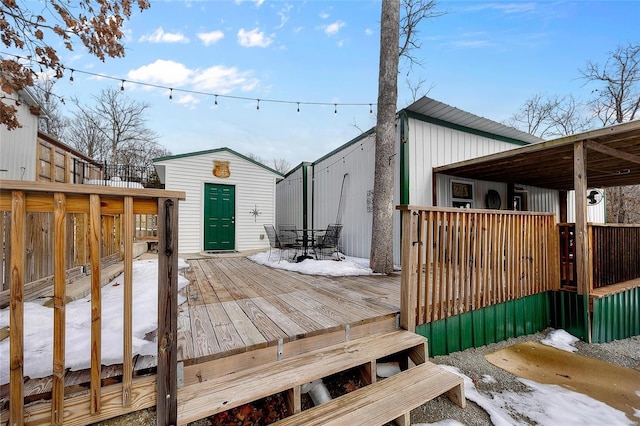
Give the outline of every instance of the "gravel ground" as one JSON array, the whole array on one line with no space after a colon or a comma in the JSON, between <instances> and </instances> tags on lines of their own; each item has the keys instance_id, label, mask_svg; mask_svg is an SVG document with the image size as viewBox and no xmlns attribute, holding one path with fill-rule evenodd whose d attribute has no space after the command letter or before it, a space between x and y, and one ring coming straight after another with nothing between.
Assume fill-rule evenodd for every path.
<instances>
[{"instance_id":1,"label":"gravel ground","mask_svg":"<svg viewBox=\"0 0 640 426\"><path fill-rule=\"evenodd\" d=\"M518 381L516 377L486 361L484 355L518 343L529 341L541 341L552 329L534 334L514 338L501 342L444 356L435 357L431 359L435 363L448 365L459 368L462 373L470 377L480 392L497 392L505 390L517 392L525 392L525 386ZM460 408L445 397L439 397L413 411L411 417L413 423L430 423L452 418L468 426L483 425L492 425L487 413L475 403L468 401L465 409ZM630 338L603 344L588 344L580 341L575 344L578 354L595 358L625 367L640 369L640 335ZM155 426L155 411L146 410L97 424L107 426L144 425ZM209 420L205 419L191 424L189 426L208 426L212 424ZM479 379L485 375L490 375L496 380L492 383L486 383ZM527 419L523 418L523 424L530 424Z\"/></svg>"}]
</instances>

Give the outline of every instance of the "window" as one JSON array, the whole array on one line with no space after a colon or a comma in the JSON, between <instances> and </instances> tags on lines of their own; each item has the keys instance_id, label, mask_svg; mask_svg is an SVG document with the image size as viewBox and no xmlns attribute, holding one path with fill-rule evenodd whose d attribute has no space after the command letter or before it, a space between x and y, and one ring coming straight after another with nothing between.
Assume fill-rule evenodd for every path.
<instances>
[{"instance_id":1,"label":"window","mask_svg":"<svg viewBox=\"0 0 640 426\"><path fill-rule=\"evenodd\" d=\"M473 200L474 190L472 182L464 181L451 180L451 192L452 206L460 208L473 208Z\"/></svg>"}]
</instances>

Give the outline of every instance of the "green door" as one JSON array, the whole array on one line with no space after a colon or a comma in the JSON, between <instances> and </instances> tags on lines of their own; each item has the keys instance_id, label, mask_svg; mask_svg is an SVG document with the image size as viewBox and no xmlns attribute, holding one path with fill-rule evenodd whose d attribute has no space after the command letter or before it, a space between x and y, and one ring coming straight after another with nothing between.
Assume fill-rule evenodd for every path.
<instances>
[{"instance_id":1,"label":"green door","mask_svg":"<svg viewBox=\"0 0 640 426\"><path fill-rule=\"evenodd\" d=\"M205 184L204 207L204 250L234 250L235 232L235 186L212 184Z\"/></svg>"}]
</instances>

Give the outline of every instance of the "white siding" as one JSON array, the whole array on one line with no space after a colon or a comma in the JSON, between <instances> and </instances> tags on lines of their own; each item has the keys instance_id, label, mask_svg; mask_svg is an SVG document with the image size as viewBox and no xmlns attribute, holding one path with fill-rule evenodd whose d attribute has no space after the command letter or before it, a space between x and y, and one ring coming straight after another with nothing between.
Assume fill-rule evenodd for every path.
<instances>
[{"instance_id":1,"label":"white siding","mask_svg":"<svg viewBox=\"0 0 640 426\"><path fill-rule=\"evenodd\" d=\"M268 240L264 234L263 223L275 223L275 186L277 175L224 149L216 152L172 158L157 162L157 165L165 168L165 189L185 191L186 199L180 202L179 215L179 253L191 253L202 252L204 245L204 213L203 208L204 187L206 183L230 185L235 186L235 250L240 251L268 247ZM213 160L229 161L230 177L223 179L212 176ZM256 217L250 213L256 208L261 214Z\"/></svg>"},{"instance_id":2,"label":"white siding","mask_svg":"<svg viewBox=\"0 0 640 426\"><path fill-rule=\"evenodd\" d=\"M38 117L30 113L29 106L26 102L21 102L18 108L17 118L22 127L9 131L5 125L0 125L0 179L36 181L37 137L37 129Z\"/></svg>"},{"instance_id":3,"label":"white siding","mask_svg":"<svg viewBox=\"0 0 640 426\"><path fill-rule=\"evenodd\" d=\"M304 178L303 175L308 168L301 164L276 185L276 219L275 224L278 226L284 224L293 224L299 229L304 228L303 217ZM311 227L311 203L309 200L307 213L309 217L307 226ZM310 178L307 183L310 188ZM308 189L308 195L312 190Z\"/></svg>"},{"instance_id":4,"label":"white siding","mask_svg":"<svg viewBox=\"0 0 640 426\"><path fill-rule=\"evenodd\" d=\"M589 205L587 208L588 222L597 223L606 223L606 191L605 193L605 199L596 205ZM575 191L569 191L567 195L567 221L571 223L575 222Z\"/></svg>"},{"instance_id":5,"label":"white siding","mask_svg":"<svg viewBox=\"0 0 640 426\"><path fill-rule=\"evenodd\" d=\"M367 192L373 190L374 181L375 135L369 135L334 154L314 164L313 173L314 182L313 225L314 229L322 229L331 223L335 223L341 214L343 227L340 240L341 251L350 256L365 258L369 258L370 253L372 218L372 213L367 210ZM339 211L341 192L342 190L342 204Z\"/></svg>"},{"instance_id":6,"label":"white siding","mask_svg":"<svg viewBox=\"0 0 640 426\"><path fill-rule=\"evenodd\" d=\"M408 137L410 145L408 164L410 174L409 195L410 205L432 206L432 171L434 167L448 164L515 148L514 144L489 138L484 136L477 135L410 118L408 129Z\"/></svg>"}]
</instances>

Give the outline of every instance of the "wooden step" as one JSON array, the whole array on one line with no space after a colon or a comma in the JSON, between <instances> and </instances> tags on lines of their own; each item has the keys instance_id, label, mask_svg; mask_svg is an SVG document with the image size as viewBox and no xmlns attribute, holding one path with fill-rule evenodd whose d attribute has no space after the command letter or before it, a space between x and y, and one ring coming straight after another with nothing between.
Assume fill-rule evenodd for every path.
<instances>
[{"instance_id":1,"label":"wooden step","mask_svg":"<svg viewBox=\"0 0 640 426\"><path fill-rule=\"evenodd\" d=\"M427 362L361 388L320 405L290 416L274 424L278 426L323 425L331 425L370 426L381 425L394 420L401 425L410 425L410 411L438 396L445 394L462 408L466 406L464 391L463 378L455 373L450 372L431 362Z\"/></svg>"},{"instance_id":2,"label":"wooden step","mask_svg":"<svg viewBox=\"0 0 640 426\"><path fill-rule=\"evenodd\" d=\"M427 343L425 337L402 330L388 332L368 335L350 341L334 344L277 361L270 362L210 378L199 383L194 383L178 390L178 423L183 424L282 392L287 392L290 408L293 413L300 411L300 387L306 383L357 367L368 373L363 378L366 383L375 383L376 361L384 357L395 354L404 354L406 359L405 365L425 363L427 356Z\"/></svg>"}]
</instances>

